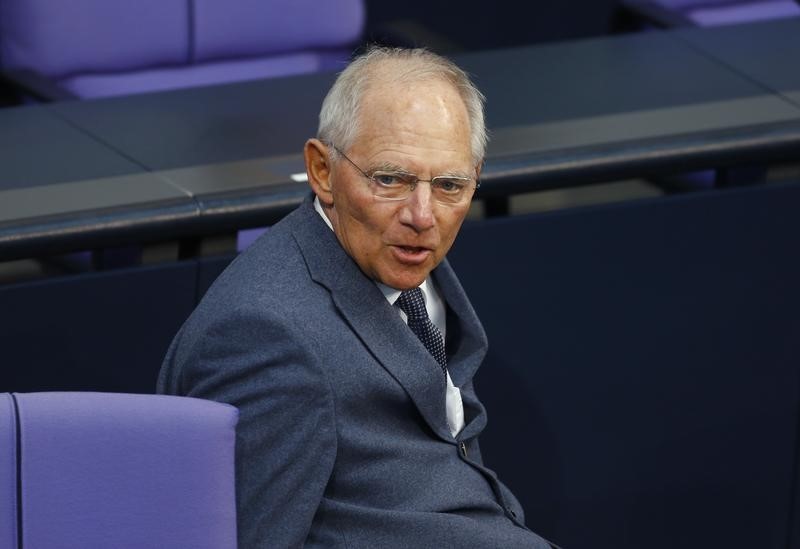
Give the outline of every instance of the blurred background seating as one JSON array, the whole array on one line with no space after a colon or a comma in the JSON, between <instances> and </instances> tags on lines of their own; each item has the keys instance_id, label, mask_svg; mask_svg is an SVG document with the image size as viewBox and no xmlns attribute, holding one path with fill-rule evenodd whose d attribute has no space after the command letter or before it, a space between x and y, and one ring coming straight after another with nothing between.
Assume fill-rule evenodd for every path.
<instances>
[{"instance_id":1,"label":"blurred background seating","mask_svg":"<svg viewBox=\"0 0 800 549\"><path fill-rule=\"evenodd\" d=\"M660 27L698 26L707 27L776 19L800 15L800 5L794 0L622 0L623 7L636 19L642 23Z\"/></svg>"},{"instance_id":2,"label":"blurred background seating","mask_svg":"<svg viewBox=\"0 0 800 549\"><path fill-rule=\"evenodd\" d=\"M46 0L0 0L0 59L6 76L25 93L39 99L91 98L172 89L332 70L342 67L360 38L365 18L363 0L336 0L321 2L310 0L195 0L188 2L172 2L160 0L84 0L77 2L54 2Z\"/></svg>"}]
</instances>

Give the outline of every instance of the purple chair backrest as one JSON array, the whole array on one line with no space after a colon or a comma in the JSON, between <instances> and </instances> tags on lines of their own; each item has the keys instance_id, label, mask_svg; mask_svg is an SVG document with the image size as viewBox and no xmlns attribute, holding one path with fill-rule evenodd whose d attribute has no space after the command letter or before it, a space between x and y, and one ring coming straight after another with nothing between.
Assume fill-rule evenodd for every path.
<instances>
[{"instance_id":1,"label":"purple chair backrest","mask_svg":"<svg viewBox=\"0 0 800 549\"><path fill-rule=\"evenodd\" d=\"M194 54L197 61L227 58L254 57L286 52L335 48L351 44L359 38L363 27L365 14L362 0L194 0Z\"/></svg>"},{"instance_id":2,"label":"purple chair backrest","mask_svg":"<svg viewBox=\"0 0 800 549\"><path fill-rule=\"evenodd\" d=\"M359 37L365 18L363 0L327 0L323 2L308 0L138 0L134 1L108 0L0 0L0 63L7 69L28 68L45 76L58 78L81 73L112 72L188 64L207 60L252 57L310 49L325 49L350 44Z\"/></svg>"},{"instance_id":3,"label":"purple chair backrest","mask_svg":"<svg viewBox=\"0 0 800 549\"><path fill-rule=\"evenodd\" d=\"M8 411L18 426L15 445L15 484L3 486L4 498L18 492L14 518L17 540L25 548L177 547L210 548L236 548L236 528L234 464L235 428L239 413L233 406L192 398L167 396L96 393L34 393L13 395L14 407L8 407L9 395L3 394L0 423L5 424ZM0 519L0 544L10 537L4 530L7 516ZM7 428L0 426L0 433L5 440ZM8 515L6 499L0 510Z\"/></svg>"},{"instance_id":4,"label":"purple chair backrest","mask_svg":"<svg viewBox=\"0 0 800 549\"><path fill-rule=\"evenodd\" d=\"M181 64L188 62L189 27L187 17L187 2L170 0L138 0L134 1L90 0L55 1L49 0L0 0L0 60L6 69L29 68L45 76L56 77L86 72L121 71L148 66Z\"/></svg>"}]
</instances>

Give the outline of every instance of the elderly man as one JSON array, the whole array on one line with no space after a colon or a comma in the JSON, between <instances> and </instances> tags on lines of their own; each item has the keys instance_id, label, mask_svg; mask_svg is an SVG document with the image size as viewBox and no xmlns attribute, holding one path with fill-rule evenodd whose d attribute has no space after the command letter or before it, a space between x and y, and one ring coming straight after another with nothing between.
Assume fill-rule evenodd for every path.
<instances>
[{"instance_id":1,"label":"elderly man","mask_svg":"<svg viewBox=\"0 0 800 549\"><path fill-rule=\"evenodd\" d=\"M486 423L486 414L473 389L472 379L485 354L487 343L483 329L445 256L459 231L476 188L486 141L482 96L458 66L425 50L374 49L356 60L340 75L322 105L318 138L307 141L304 151L307 174L314 195L238 257L215 283L173 342L160 373L159 391L229 402L241 410L237 439L237 491L240 547L436 548L441 547L547 548L549 544L525 527L519 502L483 463L477 440Z\"/></svg>"}]
</instances>

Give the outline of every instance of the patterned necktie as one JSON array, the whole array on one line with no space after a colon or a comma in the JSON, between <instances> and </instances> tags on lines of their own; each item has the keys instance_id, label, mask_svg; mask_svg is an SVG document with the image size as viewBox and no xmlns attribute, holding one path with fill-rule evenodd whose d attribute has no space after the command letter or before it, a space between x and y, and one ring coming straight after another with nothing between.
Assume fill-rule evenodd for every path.
<instances>
[{"instance_id":1,"label":"patterned necktie","mask_svg":"<svg viewBox=\"0 0 800 549\"><path fill-rule=\"evenodd\" d=\"M407 316L409 327L439 364L446 375L447 364L443 337L437 327L431 322L426 309L422 292L419 287L402 292L396 303Z\"/></svg>"}]
</instances>

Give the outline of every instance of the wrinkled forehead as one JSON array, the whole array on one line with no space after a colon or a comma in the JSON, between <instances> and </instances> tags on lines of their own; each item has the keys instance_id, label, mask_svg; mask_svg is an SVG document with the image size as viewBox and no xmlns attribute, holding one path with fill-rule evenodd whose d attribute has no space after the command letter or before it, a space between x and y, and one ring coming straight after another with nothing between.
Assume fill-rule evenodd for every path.
<instances>
[{"instance_id":1,"label":"wrinkled forehead","mask_svg":"<svg viewBox=\"0 0 800 549\"><path fill-rule=\"evenodd\" d=\"M442 97L439 90L423 89L406 89L389 93L376 93L364 103L362 123L352 147L359 159L374 169L383 166L387 169L391 166L420 174L423 178L444 173L470 176L473 165L466 112L456 95Z\"/></svg>"}]
</instances>

